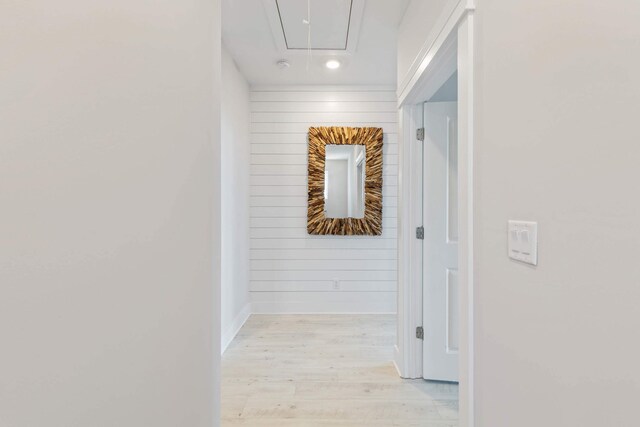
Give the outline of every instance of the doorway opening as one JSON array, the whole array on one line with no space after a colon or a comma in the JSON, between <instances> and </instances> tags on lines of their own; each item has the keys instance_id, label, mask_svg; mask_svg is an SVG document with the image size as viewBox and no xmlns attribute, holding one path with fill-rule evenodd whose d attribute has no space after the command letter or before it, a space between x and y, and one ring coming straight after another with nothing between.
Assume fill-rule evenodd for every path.
<instances>
[{"instance_id":1,"label":"doorway opening","mask_svg":"<svg viewBox=\"0 0 640 427\"><path fill-rule=\"evenodd\" d=\"M422 379L437 384L458 384L459 426L470 427L474 425L474 360L473 353L474 311L473 282L474 260L473 244L474 88L474 3L462 3L443 24L435 39L429 41L398 90L402 133L401 173L400 194L404 211L400 214L399 253L399 329L395 360L402 377Z\"/></svg>"}]
</instances>

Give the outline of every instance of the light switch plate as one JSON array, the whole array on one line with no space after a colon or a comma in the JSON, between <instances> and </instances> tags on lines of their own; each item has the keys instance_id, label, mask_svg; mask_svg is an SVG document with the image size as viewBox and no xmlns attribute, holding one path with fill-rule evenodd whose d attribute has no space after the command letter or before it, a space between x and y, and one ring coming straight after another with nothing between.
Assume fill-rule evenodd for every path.
<instances>
[{"instance_id":1,"label":"light switch plate","mask_svg":"<svg viewBox=\"0 0 640 427\"><path fill-rule=\"evenodd\" d=\"M508 220L508 245L509 257L518 261L533 265L537 265L538 260L537 253L537 222Z\"/></svg>"}]
</instances>

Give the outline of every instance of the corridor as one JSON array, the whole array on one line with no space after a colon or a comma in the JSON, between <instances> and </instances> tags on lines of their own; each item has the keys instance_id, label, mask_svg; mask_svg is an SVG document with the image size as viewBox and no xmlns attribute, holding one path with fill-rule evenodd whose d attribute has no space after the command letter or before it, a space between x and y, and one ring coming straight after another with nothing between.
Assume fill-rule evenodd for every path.
<instances>
[{"instance_id":1,"label":"corridor","mask_svg":"<svg viewBox=\"0 0 640 427\"><path fill-rule=\"evenodd\" d=\"M395 315L252 315L225 353L222 362L222 404L223 426L285 427L290 426L348 426L457 427L457 385L400 379L392 362L395 333Z\"/></svg>"}]
</instances>

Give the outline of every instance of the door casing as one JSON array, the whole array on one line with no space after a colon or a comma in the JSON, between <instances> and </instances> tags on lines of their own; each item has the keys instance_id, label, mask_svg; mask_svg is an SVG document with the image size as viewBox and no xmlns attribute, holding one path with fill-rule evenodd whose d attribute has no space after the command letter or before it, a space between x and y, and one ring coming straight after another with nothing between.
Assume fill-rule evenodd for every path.
<instances>
[{"instance_id":1,"label":"door casing","mask_svg":"<svg viewBox=\"0 0 640 427\"><path fill-rule=\"evenodd\" d=\"M415 235L416 227L421 226L421 197L415 197L421 190L422 169L421 165L422 147L416 136L416 131L422 124L422 102L428 100L457 67L458 73L459 196L459 251L458 255L460 288L460 356L459 367L460 389L459 422L462 427L474 427L474 313L473 278L474 269L473 228L474 104L474 20L475 0L459 0L452 14L436 29L437 37L429 42L416 60L417 65L413 75L399 91L400 139L400 150L398 232L398 339L395 351L395 363L400 375L405 378L422 378L422 341L416 338L416 328L422 324L422 245Z\"/></svg>"}]
</instances>

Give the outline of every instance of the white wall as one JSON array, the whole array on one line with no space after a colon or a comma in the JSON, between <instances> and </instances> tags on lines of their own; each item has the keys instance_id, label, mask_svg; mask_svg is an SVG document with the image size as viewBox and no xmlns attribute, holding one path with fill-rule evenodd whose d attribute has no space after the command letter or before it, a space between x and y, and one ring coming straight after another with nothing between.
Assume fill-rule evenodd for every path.
<instances>
[{"instance_id":1,"label":"white wall","mask_svg":"<svg viewBox=\"0 0 640 427\"><path fill-rule=\"evenodd\" d=\"M222 264L222 352L226 348L250 314L249 293L249 172L250 156L249 133L250 122L249 99L249 86L242 74L240 73L227 49L223 45L222 56L222 106L221 115L222 145L221 149L222 159L222 252L221 260Z\"/></svg>"},{"instance_id":2,"label":"white wall","mask_svg":"<svg viewBox=\"0 0 640 427\"><path fill-rule=\"evenodd\" d=\"M419 65L415 60L419 53L427 50L438 35L430 30L438 26L447 19L459 0L410 0L398 30L397 72L398 86L401 90Z\"/></svg>"},{"instance_id":3,"label":"white wall","mask_svg":"<svg viewBox=\"0 0 640 427\"><path fill-rule=\"evenodd\" d=\"M220 281L213 268L219 252L215 206L219 206L215 161L219 159L219 6L217 1L149 2L136 0L82 1L77 0L43 1L3 1L0 10L0 233L0 425L14 427L55 426L209 426L216 425L219 337L217 289Z\"/></svg>"},{"instance_id":4,"label":"white wall","mask_svg":"<svg viewBox=\"0 0 640 427\"><path fill-rule=\"evenodd\" d=\"M634 186L640 179L640 132L635 124L640 97L637 75L640 71L640 30L637 25L640 3L622 0L582 2L479 0L476 14L476 61L475 212L475 318L476 427L582 426L637 426L636 403L640 397L640 346L635 338L640 320L636 304L640 299L640 271L638 255L640 200ZM507 259L507 219L533 220L539 223L539 265L533 268ZM413 4L422 3L428 16L428 1L413 1L407 13L419 19Z\"/></svg>"},{"instance_id":5,"label":"white wall","mask_svg":"<svg viewBox=\"0 0 640 427\"><path fill-rule=\"evenodd\" d=\"M251 127L251 288L252 306L255 312L396 312L396 296L397 244L396 237L398 152L397 147L397 112L395 92L384 88L345 87L341 88L319 87L254 89L251 93L252 122ZM308 236L306 231L307 197L307 128L317 126L379 126L384 128L384 142L383 237ZM333 279L338 279L340 290L333 290Z\"/></svg>"},{"instance_id":6,"label":"white wall","mask_svg":"<svg viewBox=\"0 0 640 427\"><path fill-rule=\"evenodd\" d=\"M637 403L640 398L640 345L638 341L640 278L638 255L640 205L636 185L640 180L640 130L636 124L640 99L640 47L640 2L619 0L581 2L486 0L478 3L478 56L476 205L477 392L479 426L534 426L547 425L593 427L638 425ZM506 220L512 218L539 222L539 267L532 268L507 260Z\"/></svg>"}]
</instances>

